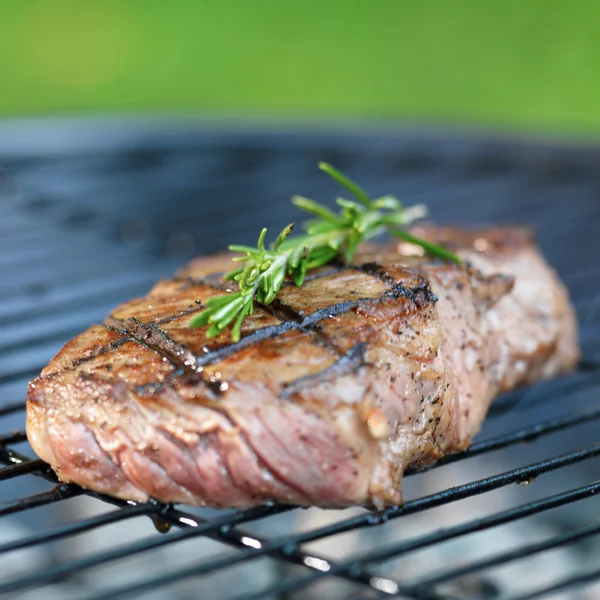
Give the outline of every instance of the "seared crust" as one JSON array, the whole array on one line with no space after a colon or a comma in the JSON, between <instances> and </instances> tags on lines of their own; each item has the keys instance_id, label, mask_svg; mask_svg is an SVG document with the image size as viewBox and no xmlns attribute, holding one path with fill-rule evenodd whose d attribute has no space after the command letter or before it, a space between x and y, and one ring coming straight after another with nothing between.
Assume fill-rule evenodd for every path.
<instances>
[{"instance_id":1,"label":"seared crust","mask_svg":"<svg viewBox=\"0 0 600 600\"><path fill-rule=\"evenodd\" d=\"M55 469L61 479L122 498L219 506L249 506L269 501L339 507L356 504L387 505L401 502L401 477L406 467L426 465L447 453L464 449L478 430L493 397L500 391L572 368L577 359L575 320L564 289L524 233L491 231L476 234L455 233L455 247L473 266L447 264L403 256L396 247L364 247L352 267L329 266L312 273L301 289L286 283L270 307L257 306L243 324L241 341L233 344L226 333L215 339L206 338L204 329L189 329L189 319L207 297L227 292L229 284L219 275L231 266L228 254L194 260L174 279L159 282L147 296L122 304L104 321L71 340L30 385L27 402L27 432L34 450ZM433 239L452 238L450 230L430 228L419 232ZM474 240L489 240L485 251L474 249ZM505 324L520 325L521 336L509 331ZM521 284L523 271L538 284Z\"/></svg>"}]
</instances>

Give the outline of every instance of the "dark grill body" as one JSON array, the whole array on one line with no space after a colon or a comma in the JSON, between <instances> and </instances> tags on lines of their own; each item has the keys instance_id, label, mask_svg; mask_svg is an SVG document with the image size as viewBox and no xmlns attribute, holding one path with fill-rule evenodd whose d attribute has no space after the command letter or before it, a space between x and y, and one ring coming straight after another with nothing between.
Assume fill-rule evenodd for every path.
<instances>
[{"instance_id":1,"label":"dark grill body","mask_svg":"<svg viewBox=\"0 0 600 600\"><path fill-rule=\"evenodd\" d=\"M168 590L182 598L374 598L394 595L407 598L527 598L558 585L563 598L593 598L598 571L598 490L600 350L600 267L596 264L600 249L600 149L555 143L526 142L457 133L223 132L191 123L79 122L27 123L0 126L0 190L3 287L0 291L0 428L3 532L0 541L0 593L54 594L58 597L130 597L142 592L159 597ZM437 222L467 224L533 224L544 253L570 289L580 319L583 361L576 374L498 399L473 448L407 480L405 505L380 512L299 510L270 506L237 512L194 510L151 503L137 506L86 493L73 485L58 485L43 463L33 459L23 434L25 387L64 343L124 300L145 293L159 277L167 277L194 255L218 251L229 242L252 243L263 224L274 230L298 216L288 200L295 193L326 201L333 196L331 183L316 168L317 160L326 160L355 178L374 194L395 193L407 204L426 202Z\"/></svg>"}]
</instances>

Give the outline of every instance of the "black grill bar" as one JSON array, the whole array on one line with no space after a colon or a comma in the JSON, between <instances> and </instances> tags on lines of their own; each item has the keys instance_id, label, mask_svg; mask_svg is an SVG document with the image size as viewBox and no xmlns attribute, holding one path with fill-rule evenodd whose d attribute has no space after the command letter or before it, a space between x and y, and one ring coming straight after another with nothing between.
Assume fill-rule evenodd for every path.
<instances>
[{"instance_id":1,"label":"black grill bar","mask_svg":"<svg viewBox=\"0 0 600 600\"><path fill-rule=\"evenodd\" d=\"M40 460L31 460L23 463L16 464L0 469L0 481L8 479L26 474L49 469L47 464Z\"/></svg>"},{"instance_id":2,"label":"black grill bar","mask_svg":"<svg viewBox=\"0 0 600 600\"><path fill-rule=\"evenodd\" d=\"M224 538L238 542L241 536L255 539L258 543L256 549L240 550L236 555L219 557L205 561L199 565L178 570L166 576L161 576L118 590L111 590L107 598L136 593L145 589L151 589L193 576L215 571L266 555L281 555L284 559L301 563L317 572L315 578L324 576L322 570L306 563L307 555L296 554L300 545L349 531L380 524L388 520L394 519L477 495L513 483L527 481L544 473L550 472L600 455L600 443L587 448L466 484L408 502L401 506L388 509L375 513L358 516L307 532L283 537L276 540L266 541L248 533L240 533L233 530L221 532ZM326 574L332 574L331 564L327 559L313 555L314 564L329 564ZM362 573L349 573L341 572L341 576L346 576L353 580L359 580L363 577Z\"/></svg>"},{"instance_id":3,"label":"black grill bar","mask_svg":"<svg viewBox=\"0 0 600 600\"><path fill-rule=\"evenodd\" d=\"M38 507L54 503L58 501L68 499L81 495L85 492L76 486L64 485L59 485L49 491L43 492L2 504L0 507L0 517Z\"/></svg>"},{"instance_id":4,"label":"black grill bar","mask_svg":"<svg viewBox=\"0 0 600 600\"><path fill-rule=\"evenodd\" d=\"M6 446L10 444L14 444L26 441L27 439L26 433L24 429L16 431L9 434L0 435L0 446Z\"/></svg>"},{"instance_id":5,"label":"black grill bar","mask_svg":"<svg viewBox=\"0 0 600 600\"><path fill-rule=\"evenodd\" d=\"M514 596L508 600L532 600L538 598L547 597L551 594L567 589L573 589L600 579L600 568L592 571L575 575L564 579L557 583L523 595Z\"/></svg>"},{"instance_id":6,"label":"black grill bar","mask_svg":"<svg viewBox=\"0 0 600 600\"><path fill-rule=\"evenodd\" d=\"M212 570L203 568L204 564L198 567L190 567L178 570L163 576L105 591L88 599L90 600L108 600L114 598L128 597L184 580ZM301 565L319 571L326 566L330 568L333 563L326 559L305 553L295 548L285 549L281 552L267 554L273 558L279 558L292 563ZM404 588L389 578L370 575L365 568L361 573L355 573L348 577L352 581L377 589L377 584L381 585L385 583L392 586L396 590ZM248 546L241 541L245 539L251 540L255 544L267 544L271 541L249 534L245 535L238 531L233 530L221 531L221 537L239 547ZM415 600L448 600L447 595L441 596L434 592L414 593L408 595ZM222 568L239 563L237 559ZM228 557L222 557L225 562Z\"/></svg>"},{"instance_id":7,"label":"black grill bar","mask_svg":"<svg viewBox=\"0 0 600 600\"><path fill-rule=\"evenodd\" d=\"M600 481L550 497L523 505L488 517L477 519L427 535L373 551L368 554L355 557L336 564L326 573L314 573L278 584L257 594L241 596L234 600L258 600L262 597L279 594L306 587L327 575L356 576L363 572L364 565L387 560L455 538L499 526L574 502L580 501L600 493ZM430 591L422 589L426 585L412 586L402 586L398 585L404 594L420 594Z\"/></svg>"},{"instance_id":8,"label":"black grill bar","mask_svg":"<svg viewBox=\"0 0 600 600\"><path fill-rule=\"evenodd\" d=\"M0 545L0 555L13 551L41 544L59 540L71 536L77 535L105 525L109 525L140 516L145 516L159 512L160 508L149 504L122 507L122 509L78 521L64 526L58 527L46 533L33 535Z\"/></svg>"},{"instance_id":9,"label":"black grill bar","mask_svg":"<svg viewBox=\"0 0 600 600\"><path fill-rule=\"evenodd\" d=\"M9 373L0 373L0 385L18 381L28 381L38 376L40 373L42 367L27 367L29 368L11 370Z\"/></svg>"},{"instance_id":10,"label":"black grill bar","mask_svg":"<svg viewBox=\"0 0 600 600\"><path fill-rule=\"evenodd\" d=\"M0 417L7 415L12 413L21 411L25 409L25 404L22 400L5 405L0 408Z\"/></svg>"},{"instance_id":11,"label":"black grill bar","mask_svg":"<svg viewBox=\"0 0 600 600\"><path fill-rule=\"evenodd\" d=\"M584 391L588 391L600 384L600 369L595 367L593 372L576 373L571 377L554 382L550 392L543 383L538 387L509 394L492 404L488 413L488 418L503 416L512 411L531 408L538 405L558 401L562 401L569 397Z\"/></svg>"},{"instance_id":12,"label":"black grill bar","mask_svg":"<svg viewBox=\"0 0 600 600\"><path fill-rule=\"evenodd\" d=\"M498 554L490 558L474 562L467 566L443 572L412 585L417 590L427 590L441 583L473 573L477 571L502 565L508 562L524 558L560 547L596 534L600 532L600 523L595 523L569 532L541 542L524 546L518 549Z\"/></svg>"}]
</instances>

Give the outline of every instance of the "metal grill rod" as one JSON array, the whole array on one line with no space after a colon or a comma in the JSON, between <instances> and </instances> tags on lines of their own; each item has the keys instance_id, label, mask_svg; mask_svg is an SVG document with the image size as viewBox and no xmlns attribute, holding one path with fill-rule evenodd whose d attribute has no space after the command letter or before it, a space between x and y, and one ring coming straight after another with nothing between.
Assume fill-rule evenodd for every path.
<instances>
[{"instance_id":1,"label":"metal grill rod","mask_svg":"<svg viewBox=\"0 0 600 600\"><path fill-rule=\"evenodd\" d=\"M35 471L48 470L48 465L39 459L26 462L15 464L0 469L0 481L7 480L19 476L32 473Z\"/></svg>"},{"instance_id":2,"label":"metal grill rod","mask_svg":"<svg viewBox=\"0 0 600 600\"><path fill-rule=\"evenodd\" d=\"M3 405L0 409L0 417L2 417L15 412L18 412L25 409L25 402L21 401L17 401L12 403Z\"/></svg>"},{"instance_id":3,"label":"metal grill rod","mask_svg":"<svg viewBox=\"0 0 600 600\"><path fill-rule=\"evenodd\" d=\"M600 578L600 569L598 569L593 571L585 573L581 573L571 577L562 580L554 584L532 592L510 598L509 600L532 600L538 598L547 597L552 593L561 591L565 589L581 586L595 581Z\"/></svg>"},{"instance_id":4,"label":"metal grill rod","mask_svg":"<svg viewBox=\"0 0 600 600\"><path fill-rule=\"evenodd\" d=\"M587 391L600 384L600 370L594 365L594 374L578 372L568 378L555 381L552 389L553 393L547 394L543 383L537 388L531 388L507 394L491 405L487 418L493 418L500 417L514 410L525 410L542 404L555 402L559 400L564 402L566 398L580 392Z\"/></svg>"},{"instance_id":5,"label":"metal grill rod","mask_svg":"<svg viewBox=\"0 0 600 600\"><path fill-rule=\"evenodd\" d=\"M239 596L234 600L258 600L262 597L279 594L305 587L326 576L336 575L340 576L357 574L362 572L362 565L387 560L455 538L500 526L521 519L574 502L580 501L600 493L600 482L591 484L526 504L489 516L473 520L451 527L439 530L433 533L400 542L384 548L379 548L367 554L350 558L332 565L331 569L326 573L313 573L283 582L262 591L258 594ZM404 593L422 593L424 590L424 586L404 586Z\"/></svg>"},{"instance_id":6,"label":"metal grill rod","mask_svg":"<svg viewBox=\"0 0 600 600\"><path fill-rule=\"evenodd\" d=\"M75 486L59 485L51 490L32 495L25 498L21 498L10 502L4 503L0 508L0 517L30 509L50 504L60 500L68 499L85 494L84 490L80 489Z\"/></svg>"},{"instance_id":7,"label":"metal grill rod","mask_svg":"<svg viewBox=\"0 0 600 600\"><path fill-rule=\"evenodd\" d=\"M6 446L10 444L15 444L27 441L26 433L24 429L13 432L9 434L0 435L0 447Z\"/></svg>"},{"instance_id":8,"label":"metal grill rod","mask_svg":"<svg viewBox=\"0 0 600 600\"><path fill-rule=\"evenodd\" d=\"M14 369L9 372L4 374L0 374L0 385L18 381L21 380L28 381L39 375L41 370L44 367L42 366L29 367L24 368L20 369Z\"/></svg>"},{"instance_id":9,"label":"metal grill rod","mask_svg":"<svg viewBox=\"0 0 600 600\"><path fill-rule=\"evenodd\" d=\"M150 514L159 512L161 508L148 504L126 506L121 509L100 515L81 520L56 528L51 531L22 538L0 545L0 554L6 553L36 545L58 540L83 533L105 525L109 525L140 516L146 516Z\"/></svg>"},{"instance_id":10,"label":"metal grill rod","mask_svg":"<svg viewBox=\"0 0 600 600\"><path fill-rule=\"evenodd\" d=\"M464 567L444 571L414 584L414 588L418 590L425 590L447 581L482 570L505 564L505 563L524 558L574 542L595 534L600 533L600 523L595 523L534 544L524 546L519 549L501 553L486 559L476 561Z\"/></svg>"},{"instance_id":11,"label":"metal grill rod","mask_svg":"<svg viewBox=\"0 0 600 600\"><path fill-rule=\"evenodd\" d=\"M150 286L156 278L151 278L151 271L147 266L144 274L140 274L139 268L131 269L126 279L123 276L113 272L110 277L104 276L101 281L106 282L106 288L97 290L97 295L103 295L108 288L112 287L112 280L116 280L121 282L125 289L130 288L132 284L131 280L140 278L140 282L147 282ZM537 198L537 202L543 202L545 206L544 214L549 216L544 219L544 224L543 231L547 234L551 225L554 232L554 224L559 233L563 235L565 220L564 215L557 215L556 219L549 220L554 212L548 209L553 203L560 204L564 200L562 194L556 197L544 195L543 198ZM88 286L95 290L98 283L96 273L91 273L95 276L92 279L83 281L79 280L75 286L68 286L74 296L88 295L86 291ZM14 290L3 288L0 293L3 298L6 293L9 311L11 306L15 309L19 309L20 304L14 302L15 297ZM497 216L501 218L508 216L514 217L514 213L515 207L509 207L508 210L503 209ZM567 283L578 277L580 272L573 273L571 269L564 278ZM44 245L62 243L63 237L55 236L50 240L46 240ZM106 211L114 213L122 210L123 206L121 204L117 206L113 205L108 206ZM32 236L31 242L40 242L40 234L39 227ZM59 296L65 300L69 301L70 297L63 298L64 293L60 287L58 291ZM8 308L4 306L0 308L0 320L3 320L4 311ZM207 218L206 207L202 207L202 220ZM272 209L276 209L286 203L273 203ZM534 193L526 197L532 201L526 204L531 204L536 196ZM8 240L11 249L14 248L14 241ZM31 234L29 225L27 225L25 231ZM7 241L4 235L3 236L0 244ZM193 203L191 207L197 207L200 203ZM11 259L11 265L14 269L14 260ZM118 269L120 265L115 263L114 267ZM33 258L37 258L37 254L33 252ZM247 223L244 223L244 228L248 229ZM581 226L577 223L575 223L576 228ZM494 220L488 215L488 220ZM11 232L6 232L5 235L10 235ZM86 272L90 273L89 266ZM55 229L49 229L49 231L55 231ZM553 239L554 236L546 236ZM117 286L115 291L121 288ZM437 185L433 191L437 190ZM36 308L32 306L30 310ZM590 217L594 215L586 215ZM43 244L45 240L41 240Z\"/></svg>"}]
</instances>

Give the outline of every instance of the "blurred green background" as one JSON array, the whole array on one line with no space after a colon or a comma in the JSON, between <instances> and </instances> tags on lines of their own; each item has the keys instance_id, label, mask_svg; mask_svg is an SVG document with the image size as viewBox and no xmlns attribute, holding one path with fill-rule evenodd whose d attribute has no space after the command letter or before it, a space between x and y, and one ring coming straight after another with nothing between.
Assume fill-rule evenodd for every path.
<instances>
[{"instance_id":1,"label":"blurred green background","mask_svg":"<svg viewBox=\"0 0 600 600\"><path fill-rule=\"evenodd\" d=\"M453 123L470 123L533 130L566 130L596 136L600 131L600 2L537 0L406 1L402 0L227 0L0 0L0 115L178 112L206 114L300 118L402 120Z\"/></svg>"}]
</instances>

